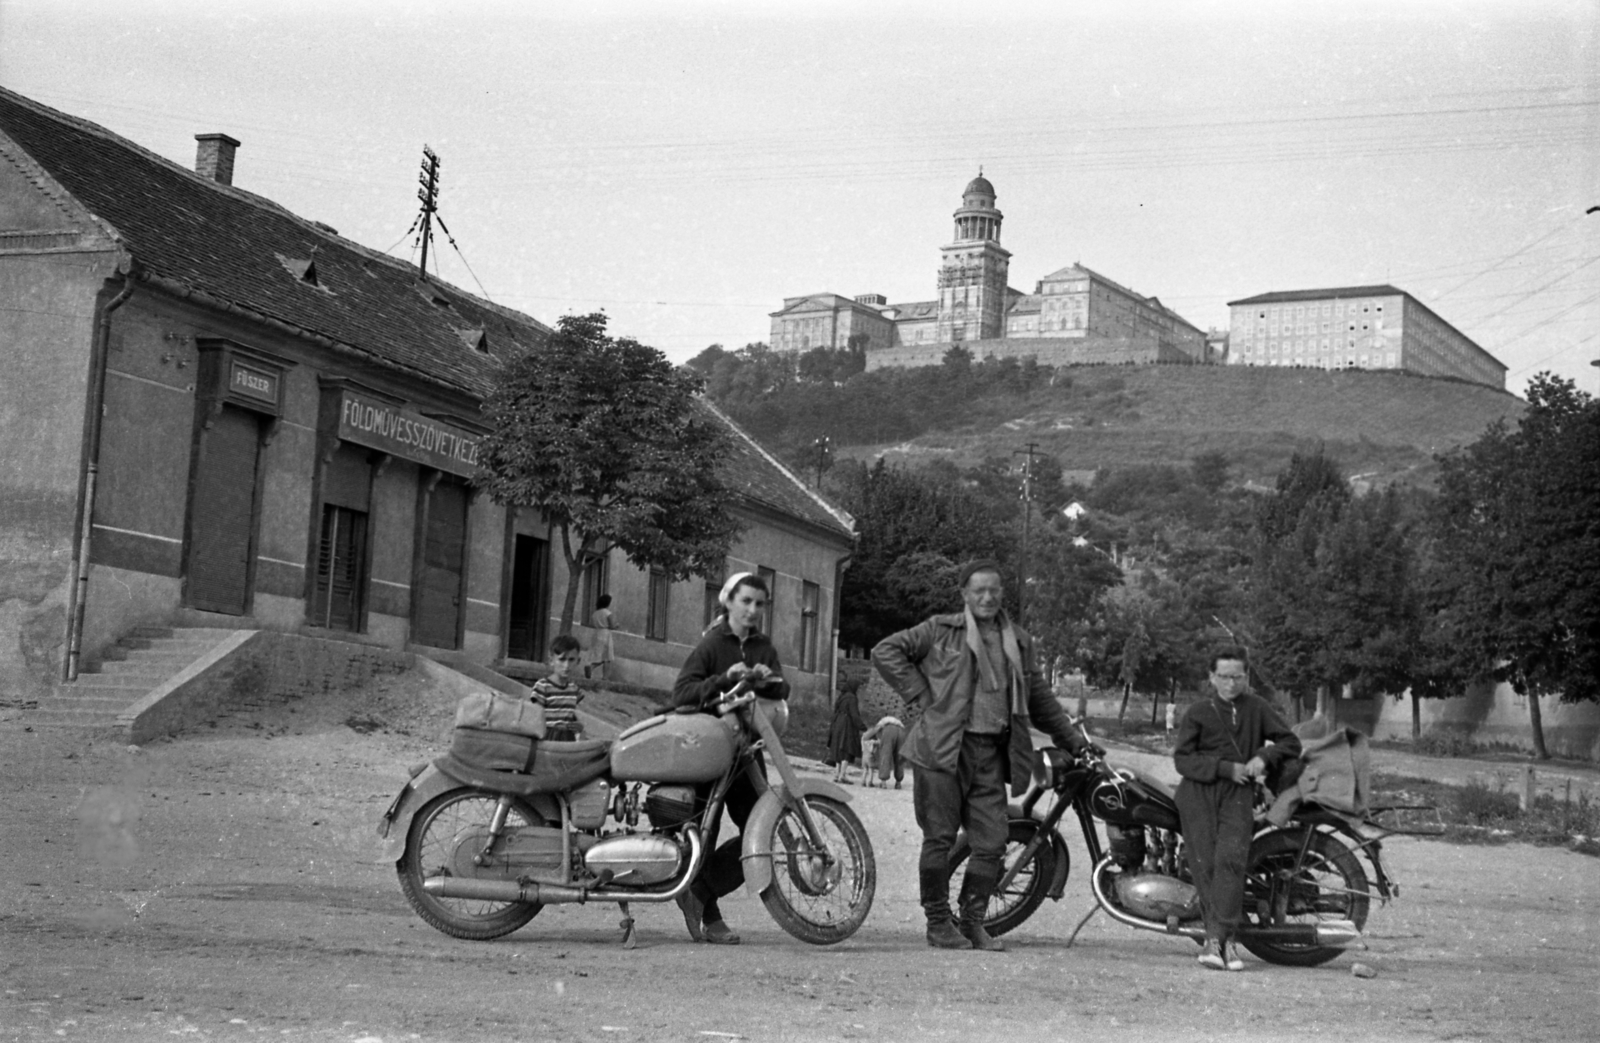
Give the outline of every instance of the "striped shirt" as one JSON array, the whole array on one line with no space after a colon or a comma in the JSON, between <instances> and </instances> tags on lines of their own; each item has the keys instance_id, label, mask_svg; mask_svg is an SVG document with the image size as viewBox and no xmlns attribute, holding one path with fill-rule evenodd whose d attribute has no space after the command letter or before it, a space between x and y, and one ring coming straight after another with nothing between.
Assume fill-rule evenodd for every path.
<instances>
[{"instance_id":1,"label":"striped shirt","mask_svg":"<svg viewBox=\"0 0 1600 1043\"><path fill-rule=\"evenodd\" d=\"M570 680L565 684L559 684L548 678L542 678L532 685L532 700L545 708L545 720L548 739L560 741L564 739L575 739L582 735L582 727L577 716L576 709L582 695L581 689Z\"/></svg>"}]
</instances>

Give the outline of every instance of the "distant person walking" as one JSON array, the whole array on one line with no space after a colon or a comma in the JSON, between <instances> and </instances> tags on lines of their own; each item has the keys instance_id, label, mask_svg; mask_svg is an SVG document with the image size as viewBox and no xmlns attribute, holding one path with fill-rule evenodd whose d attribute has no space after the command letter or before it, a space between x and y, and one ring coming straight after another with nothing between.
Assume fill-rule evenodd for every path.
<instances>
[{"instance_id":1,"label":"distant person walking","mask_svg":"<svg viewBox=\"0 0 1600 1043\"><path fill-rule=\"evenodd\" d=\"M612 597L608 594L602 594L597 598L596 609L590 618L590 625L594 631L587 675L597 679L604 679L609 665L614 659L613 632L616 628L615 618L611 609Z\"/></svg>"},{"instance_id":2,"label":"distant person walking","mask_svg":"<svg viewBox=\"0 0 1600 1043\"><path fill-rule=\"evenodd\" d=\"M851 762L861 757L864 722L859 709L859 702L855 689L841 691L835 703L829 738L829 761L836 765L835 781L848 782L848 770ZM863 763L863 779L867 767Z\"/></svg>"},{"instance_id":3,"label":"distant person walking","mask_svg":"<svg viewBox=\"0 0 1600 1043\"><path fill-rule=\"evenodd\" d=\"M875 764L869 767L876 769L880 781L886 785L892 772L894 779L894 789L902 788L905 764L903 750L905 731L904 725L898 718L886 715L878 720L863 736L863 743L872 740L876 740Z\"/></svg>"}]
</instances>

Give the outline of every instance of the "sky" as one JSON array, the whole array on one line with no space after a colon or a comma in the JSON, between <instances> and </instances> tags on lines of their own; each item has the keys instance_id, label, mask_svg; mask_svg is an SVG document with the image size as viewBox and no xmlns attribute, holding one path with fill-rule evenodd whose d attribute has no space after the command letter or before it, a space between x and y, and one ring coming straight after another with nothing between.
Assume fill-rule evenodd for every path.
<instances>
[{"instance_id":1,"label":"sky","mask_svg":"<svg viewBox=\"0 0 1600 1043\"><path fill-rule=\"evenodd\" d=\"M1390 283L1412 294L1508 365L1509 390L1547 369L1596 394L1600 386L1600 210L1600 111L1600 4L1590 0L1460 0L1157 2L609 2L350 0L0 0L0 85L102 126L189 167L197 133L224 132L240 140L234 182L373 249L414 260L417 175L425 144L441 157L440 233L429 256L442 278L544 321L604 309L612 327L683 362L708 346L765 341L782 298L822 291L929 300L963 186L981 169L996 188L1013 287L1030 293L1039 277L1076 262L1164 303L1201 328L1228 326L1228 301L1270 291Z\"/></svg>"}]
</instances>

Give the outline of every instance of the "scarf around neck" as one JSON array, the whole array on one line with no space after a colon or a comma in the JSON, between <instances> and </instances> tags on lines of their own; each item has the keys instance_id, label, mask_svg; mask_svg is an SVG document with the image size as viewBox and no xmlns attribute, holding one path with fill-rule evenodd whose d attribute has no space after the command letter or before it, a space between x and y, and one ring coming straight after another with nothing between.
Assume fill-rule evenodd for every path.
<instances>
[{"instance_id":1,"label":"scarf around neck","mask_svg":"<svg viewBox=\"0 0 1600 1043\"><path fill-rule=\"evenodd\" d=\"M996 617L996 623L1000 627L1003 651L1009 666L1009 689L1011 712L1013 716L1026 715L1026 693L1023 681L1024 674L1021 652L1015 629L1005 612L1001 610ZM994 673L993 665L984 651L978 622L969 608L964 608L966 623L966 643L976 659L980 676L987 687L997 689L1002 687Z\"/></svg>"}]
</instances>

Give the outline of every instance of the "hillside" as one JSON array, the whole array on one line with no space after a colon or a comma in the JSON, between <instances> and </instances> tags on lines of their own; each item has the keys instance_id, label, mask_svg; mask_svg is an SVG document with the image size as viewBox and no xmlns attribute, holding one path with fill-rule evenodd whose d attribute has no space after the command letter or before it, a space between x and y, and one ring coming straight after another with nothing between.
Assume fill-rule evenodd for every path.
<instances>
[{"instance_id":1,"label":"hillside","mask_svg":"<svg viewBox=\"0 0 1600 1043\"><path fill-rule=\"evenodd\" d=\"M1019 395L984 395L966 402L957 414L930 418L928 430L905 441L835 446L839 456L914 460L943 455L964 466L992 456L1007 457L1030 441L1072 473L1142 464L1183 464L1202 452L1218 450L1229 456L1235 480L1268 483L1294 453L1322 445L1353 475L1431 485L1434 454L1476 439L1494 418L1520 416L1525 404L1511 394L1472 384L1381 372L1194 366L1128 366L1061 369L1052 385L1034 387Z\"/></svg>"}]
</instances>

